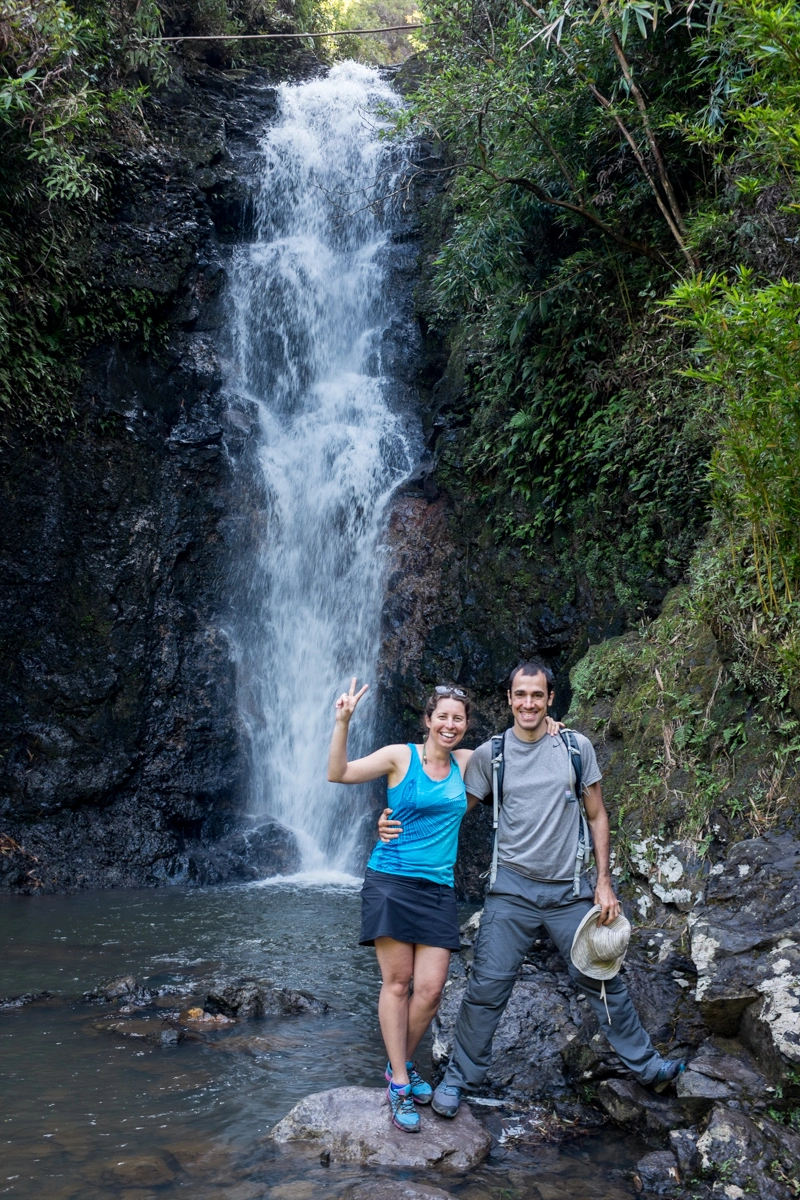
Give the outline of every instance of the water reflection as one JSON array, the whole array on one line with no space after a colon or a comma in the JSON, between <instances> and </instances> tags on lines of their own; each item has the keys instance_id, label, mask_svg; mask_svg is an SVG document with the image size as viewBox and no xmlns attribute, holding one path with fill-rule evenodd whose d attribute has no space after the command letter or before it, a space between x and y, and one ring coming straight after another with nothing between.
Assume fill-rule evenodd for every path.
<instances>
[{"instance_id":1,"label":"water reflection","mask_svg":"<svg viewBox=\"0 0 800 1200\"><path fill-rule=\"evenodd\" d=\"M0 1192L18 1198L45 1196L54 1200L143 1200L190 1194L200 1200L302 1200L320 1195L344 1198L356 1180L381 1174L350 1167L327 1167L263 1140L271 1127L302 1095L336 1085L380 1085L382 1060L375 1001L379 982L372 951L357 947L358 895L353 888L240 887L214 890L92 893L70 897L0 898L0 996L50 989L54 999L0 1014L0 1092L3 1108L0 1141ZM151 987L196 988L220 975L251 975L312 992L335 1007L334 1014L243 1022L167 1049L119 1037L100 1027L114 1007L80 1002L80 994L105 979L127 973ZM620 1171L638 1157L641 1147L608 1131L561 1147L497 1147L488 1165L466 1177L431 1176L427 1181L467 1200L559 1200L566 1196L613 1200L633 1195ZM183 999L167 994L157 1001L166 1010L183 1006ZM487 1118L498 1135L509 1117L493 1111Z\"/></svg>"}]
</instances>

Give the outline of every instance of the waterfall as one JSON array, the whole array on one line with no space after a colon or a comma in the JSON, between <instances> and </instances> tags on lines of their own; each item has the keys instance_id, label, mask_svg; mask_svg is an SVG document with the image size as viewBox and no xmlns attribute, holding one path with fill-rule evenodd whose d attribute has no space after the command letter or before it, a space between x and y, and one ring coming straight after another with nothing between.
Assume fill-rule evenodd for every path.
<instances>
[{"instance_id":1,"label":"waterfall","mask_svg":"<svg viewBox=\"0 0 800 1200\"><path fill-rule=\"evenodd\" d=\"M354 676L373 685L351 724L350 757L373 749L374 686L383 590L382 536L389 497L415 463L415 434L392 406L392 380L382 374L381 345L397 305L387 294L387 256L392 220L391 206L370 207L375 196L390 190L397 152L380 139L380 105L396 107L399 97L374 69L350 62L335 66L325 77L279 88L279 117L263 139L255 241L240 248L233 264L235 390L257 406L259 417L258 486L264 498L261 545L241 598L247 617L239 643L239 706L251 740L254 815L273 815L297 834L306 874L319 877L355 869L367 806L364 790L326 782L327 750L334 719L333 701Z\"/></svg>"}]
</instances>

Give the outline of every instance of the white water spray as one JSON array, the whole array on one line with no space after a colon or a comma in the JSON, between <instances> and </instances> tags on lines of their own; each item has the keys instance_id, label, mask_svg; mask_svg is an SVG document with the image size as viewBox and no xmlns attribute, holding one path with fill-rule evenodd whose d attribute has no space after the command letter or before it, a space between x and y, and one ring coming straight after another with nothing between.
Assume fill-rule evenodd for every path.
<instances>
[{"instance_id":1,"label":"white water spray","mask_svg":"<svg viewBox=\"0 0 800 1200\"><path fill-rule=\"evenodd\" d=\"M326 783L326 763L336 695L348 686L352 673L374 685L383 587L383 558L380 546L387 503L395 486L412 468L416 449L390 405L391 382L381 373L381 342L393 312L386 290L386 254L391 217L369 207L376 195L391 189L391 152L381 140L377 104L397 105L397 96L373 69L347 62L333 68L325 78L280 88L280 117L265 138L255 243L241 248L234 266L237 390L258 405L261 433L260 462L266 499L263 544L249 584L250 632L240 649L239 702L251 739L255 813L276 817L298 835L305 873L331 874L352 868L365 806L361 790ZM371 750L374 703L361 705L351 728L351 756Z\"/></svg>"}]
</instances>

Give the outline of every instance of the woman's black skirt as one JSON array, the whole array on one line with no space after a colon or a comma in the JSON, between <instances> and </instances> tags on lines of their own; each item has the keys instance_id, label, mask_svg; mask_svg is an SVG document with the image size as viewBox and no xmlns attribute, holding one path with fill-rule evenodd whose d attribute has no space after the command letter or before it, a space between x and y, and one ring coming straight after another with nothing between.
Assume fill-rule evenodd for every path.
<instances>
[{"instance_id":1,"label":"woman's black skirt","mask_svg":"<svg viewBox=\"0 0 800 1200\"><path fill-rule=\"evenodd\" d=\"M372 945L377 937L388 937L401 942L439 947L455 951L460 949L458 918L454 888L424 879L376 871L367 868L362 894L362 913L359 945Z\"/></svg>"}]
</instances>

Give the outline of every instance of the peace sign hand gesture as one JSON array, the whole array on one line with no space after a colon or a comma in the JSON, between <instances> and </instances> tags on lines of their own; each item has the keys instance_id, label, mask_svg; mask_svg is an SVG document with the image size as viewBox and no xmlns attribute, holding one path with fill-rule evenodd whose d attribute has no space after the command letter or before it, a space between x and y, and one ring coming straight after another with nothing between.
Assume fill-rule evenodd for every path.
<instances>
[{"instance_id":1,"label":"peace sign hand gesture","mask_svg":"<svg viewBox=\"0 0 800 1200\"><path fill-rule=\"evenodd\" d=\"M357 679L352 677L350 689L348 693L344 693L337 699L335 704L336 714L336 721L348 723L359 701L368 689L368 684L363 685L358 692L355 691Z\"/></svg>"}]
</instances>

